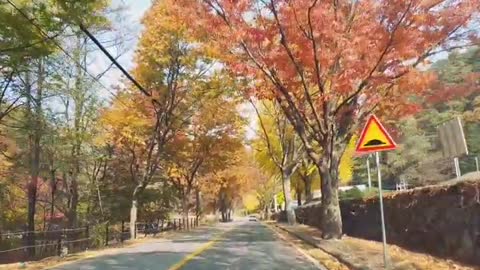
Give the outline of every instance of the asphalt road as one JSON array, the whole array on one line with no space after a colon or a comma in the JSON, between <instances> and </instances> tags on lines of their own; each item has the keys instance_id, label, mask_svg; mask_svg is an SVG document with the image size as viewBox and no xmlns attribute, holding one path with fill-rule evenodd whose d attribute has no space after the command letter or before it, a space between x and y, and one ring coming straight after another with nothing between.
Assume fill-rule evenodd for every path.
<instances>
[{"instance_id":1,"label":"asphalt road","mask_svg":"<svg viewBox=\"0 0 480 270\"><path fill-rule=\"evenodd\" d=\"M142 244L134 247L119 249L112 255L98 257L62 266L54 269L59 270L127 269L132 270L242 270L261 270L265 269L272 270L297 270L318 269L294 248L283 242L269 229L258 222L251 222L243 220L201 229L194 232L177 235L172 239L163 239L156 242Z\"/></svg>"}]
</instances>

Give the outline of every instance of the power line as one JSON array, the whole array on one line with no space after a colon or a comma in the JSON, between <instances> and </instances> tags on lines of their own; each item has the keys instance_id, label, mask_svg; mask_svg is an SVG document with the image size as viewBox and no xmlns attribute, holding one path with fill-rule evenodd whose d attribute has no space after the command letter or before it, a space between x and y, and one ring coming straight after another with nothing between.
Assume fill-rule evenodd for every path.
<instances>
[{"instance_id":1,"label":"power line","mask_svg":"<svg viewBox=\"0 0 480 270\"><path fill-rule=\"evenodd\" d=\"M83 25L84 24L80 24L79 27L97 46L112 62L117 68L119 68L124 75L142 92L147 96L151 98L151 94L147 91L146 91L144 87L129 74L118 62L106 49Z\"/></svg>"},{"instance_id":2,"label":"power line","mask_svg":"<svg viewBox=\"0 0 480 270\"><path fill-rule=\"evenodd\" d=\"M118 100L118 96L114 93L107 87L101 82L100 82L98 78L90 73L84 66L77 62L75 58L68 53L55 39L50 39L54 44L57 47L69 58L79 67L87 74L97 83L103 88L108 91L111 95L122 103L126 106L119 98ZM40 32L40 34L44 36L44 38L50 38L48 34L44 31L42 27L35 23L34 19L31 18L16 5L10 0L5 0L18 12L31 24Z\"/></svg>"}]
</instances>

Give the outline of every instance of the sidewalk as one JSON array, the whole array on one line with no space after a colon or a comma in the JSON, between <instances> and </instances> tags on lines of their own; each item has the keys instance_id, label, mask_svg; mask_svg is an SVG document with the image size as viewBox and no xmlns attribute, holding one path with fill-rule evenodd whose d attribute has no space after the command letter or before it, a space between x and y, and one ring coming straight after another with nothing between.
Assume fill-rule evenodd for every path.
<instances>
[{"instance_id":1,"label":"sidewalk","mask_svg":"<svg viewBox=\"0 0 480 270\"><path fill-rule=\"evenodd\" d=\"M335 257L342 263L352 269L358 269L365 270L369 269L373 270L384 269L383 258L383 243L345 236L340 240L322 240L320 231L316 228L304 225L296 225L292 226L281 223L275 223L275 226L304 241L311 245L316 247ZM464 266L450 260L441 259L424 254L408 251L397 246L393 245L388 245L388 253L390 257L391 265L389 269L408 270L451 270L455 269L462 270L472 270L477 268Z\"/></svg>"}]
</instances>

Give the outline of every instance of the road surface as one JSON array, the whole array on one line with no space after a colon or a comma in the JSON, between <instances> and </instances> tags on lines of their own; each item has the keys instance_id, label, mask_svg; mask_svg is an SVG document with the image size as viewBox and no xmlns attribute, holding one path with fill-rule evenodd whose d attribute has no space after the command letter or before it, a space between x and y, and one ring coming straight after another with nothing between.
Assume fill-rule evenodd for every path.
<instances>
[{"instance_id":1,"label":"road surface","mask_svg":"<svg viewBox=\"0 0 480 270\"><path fill-rule=\"evenodd\" d=\"M193 232L176 235L171 239L164 239L127 248L119 249L112 255L108 255L64 265L53 269L60 270L126 269L133 270L244 270L292 270L303 270L318 269L294 248L283 242L269 229L260 223L243 220L201 229Z\"/></svg>"}]
</instances>

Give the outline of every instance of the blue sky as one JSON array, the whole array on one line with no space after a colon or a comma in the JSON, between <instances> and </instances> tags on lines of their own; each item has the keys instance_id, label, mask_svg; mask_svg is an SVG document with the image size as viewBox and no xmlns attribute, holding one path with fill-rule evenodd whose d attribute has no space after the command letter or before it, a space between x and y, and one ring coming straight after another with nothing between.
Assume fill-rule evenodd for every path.
<instances>
[{"instance_id":1,"label":"blue sky","mask_svg":"<svg viewBox=\"0 0 480 270\"><path fill-rule=\"evenodd\" d=\"M141 21L144 14L150 7L152 0L112 0L112 7L122 6L125 9L121 12L120 17L112 20L112 26L114 29L113 35L117 32L124 34L129 41L124 44L127 50L118 60L120 64L128 70L131 70L134 66L134 54L138 40L142 32L143 27ZM114 87L120 84L123 77L118 69L112 69L101 78L102 83L111 90L109 91L102 89L100 95L111 100ZM253 109L249 103L241 105L238 109L241 114L249 119L249 124L246 131L246 138L251 139L255 137L256 116ZM110 65L110 61L99 51L93 56L93 63L89 66L89 70L95 75L101 72ZM111 54L115 56L117 51L113 48L108 48ZM110 33L106 35L111 36Z\"/></svg>"},{"instance_id":2,"label":"blue sky","mask_svg":"<svg viewBox=\"0 0 480 270\"><path fill-rule=\"evenodd\" d=\"M152 0L112 0L112 6L117 6L120 4L126 7L125 14L125 21L127 21L129 26L132 26L133 33L132 34L136 36L137 41L141 33L142 28L141 21L143 15L148 9L151 5ZM129 52L124 56L120 59L122 64L128 68L132 68L132 60L134 49L136 45L135 41Z\"/></svg>"},{"instance_id":3,"label":"blue sky","mask_svg":"<svg viewBox=\"0 0 480 270\"><path fill-rule=\"evenodd\" d=\"M120 6L123 7L121 13L117 14L115 18L111 18L113 31L98 39L109 39L116 35L121 35L126 41L121 49L122 53L118 61L120 64L128 70L131 70L134 66L134 54L137 43L143 28L141 22L142 17L151 5L151 0L112 0L111 7L115 8ZM123 77L118 69L112 67L101 79L101 81L104 86L111 90L101 89L100 95L107 99L111 99L112 94L108 92L113 92L114 86L119 85ZM92 55L92 62L89 67L89 70L94 76L104 71L110 64L110 60L99 51L98 51ZM107 48L113 56L117 56L119 50L116 48Z\"/></svg>"}]
</instances>

